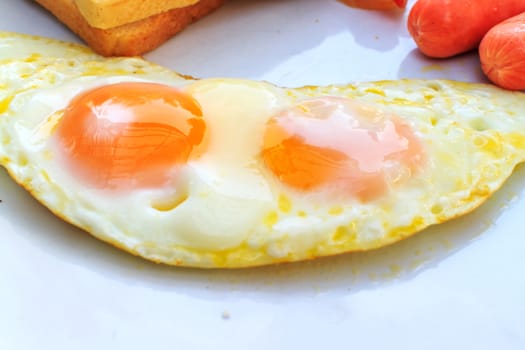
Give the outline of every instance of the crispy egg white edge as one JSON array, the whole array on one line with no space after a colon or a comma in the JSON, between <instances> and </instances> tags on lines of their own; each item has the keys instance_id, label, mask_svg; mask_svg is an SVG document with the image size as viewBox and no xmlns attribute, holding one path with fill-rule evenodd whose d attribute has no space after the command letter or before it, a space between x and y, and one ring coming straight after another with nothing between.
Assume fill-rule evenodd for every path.
<instances>
[{"instance_id":1,"label":"crispy egg white edge","mask_svg":"<svg viewBox=\"0 0 525 350\"><path fill-rule=\"evenodd\" d=\"M253 233L237 246L216 251L175 245L164 247L147 242L125 241L97 226L100 218L93 214L93 203L65 202L55 207L67 193L44 177L33 176L39 170L23 159L10 159L13 147L4 125L9 113L2 115L0 152L1 162L12 176L53 212L64 219L121 248L149 259L170 264L207 267L236 267L258 265L281 261L293 261L356 250L376 248L406 237L428 226L463 214L475 208L496 190L511 173L515 165L523 160L525 123L523 113L525 106L523 94L506 92L490 86L443 81L424 81L408 80L365 83L347 86L309 87L298 89L283 89L264 83L225 79L195 81L187 80L175 73L137 59L103 59L91 53L85 47L20 35L1 33L0 38L0 59L4 65L9 64L8 55L23 61L22 70L15 72L0 70L1 83L18 81L21 76L30 76L37 62L44 61L45 70L54 77L49 85L42 88L50 88L58 81L89 77L96 81L101 74L116 80L130 74L140 81L146 73L155 81L189 85L243 86L253 84L272 91L288 104L310 97L328 95L352 97L375 103L404 117L409 110L417 110L420 117L408 120L416 130L438 130L455 141L454 145L465 149L446 150L450 140L436 137L424 140L427 150L448 159L462 176L455 178L448 172L439 172L440 163L432 159L420 177L413 177L404 188L405 197L399 195L386 197L364 204L348 199L344 204L326 203L318 193L304 194L287 189L269 174L265 174L275 201L272 209L281 220L270 235L264 228ZM17 99L6 92L6 87L2 86L0 101L11 109L17 105ZM408 198L415 203L429 195L428 203L419 208L401 209L398 203L406 203ZM20 86L12 86L18 91L31 91L31 79L22 79ZM436 113L441 107L452 113L444 118ZM303 215L313 208L321 211L322 215ZM448 188L445 194L434 186L440 183ZM311 233L293 230L304 226L305 222ZM78 204L82 210L81 219L73 215L79 211ZM504 105L493 96L504 96ZM511 135L512 141L504 141L504 135ZM455 155L469 155L464 159L454 158ZM331 225L322 225L326 221L330 221ZM474 142L464 142L466 137Z\"/></svg>"}]
</instances>

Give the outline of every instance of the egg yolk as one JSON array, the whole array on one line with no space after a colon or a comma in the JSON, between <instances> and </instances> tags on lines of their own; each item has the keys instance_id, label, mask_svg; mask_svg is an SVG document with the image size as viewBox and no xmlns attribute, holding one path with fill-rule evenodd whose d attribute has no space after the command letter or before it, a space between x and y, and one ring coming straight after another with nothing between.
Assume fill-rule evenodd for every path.
<instances>
[{"instance_id":1,"label":"egg yolk","mask_svg":"<svg viewBox=\"0 0 525 350\"><path fill-rule=\"evenodd\" d=\"M299 190L309 190L330 186L336 191L349 194L362 200L369 200L386 192L391 185L407 179L421 166L424 156L420 142L410 127L399 118L371 105L358 103L349 99L336 97L324 97L305 101L275 116L268 122L265 133L262 156L266 165L282 182Z\"/></svg>"},{"instance_id":2,"label":"egg yolk","mask_svg":"<svg viewBox=\"0 0 525 350\"><path fill-rule=\"evenodd\" d=\"M57 127L55 136L61 153L75 176L99 188L120 189L142 187L156 187L164 185L171 180L178 165L186 163L195 148L203 142L206 127L199 104L189 95L176 88L159 84L131 82L106 85L78 95L67 107Z\"/></svg>"}]
</instances>

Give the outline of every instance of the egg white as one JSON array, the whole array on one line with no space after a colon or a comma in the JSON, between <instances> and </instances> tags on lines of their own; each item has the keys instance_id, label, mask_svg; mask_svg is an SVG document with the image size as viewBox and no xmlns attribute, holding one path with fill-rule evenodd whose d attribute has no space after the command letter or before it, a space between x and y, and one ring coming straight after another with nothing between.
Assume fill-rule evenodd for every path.
<instances>
[{"instance_id":1,"label":"egg white","mask_svg":"<svg viewBox=\"0 0 525 350\"><path fill-rule=\"evenodd\" d=\"M267 83L233 79L188 79L166 69L136 58L100 58L83 47L50 40L9 33L0 33L0 164L7 168L12 177L58 216L125 250L151 260L169 264L205 267L239 267L305 259L351 251L378 248L409 236L429 226L472 211L497 190L525 155L525 98L522 93L511 93L487 85L440 81L406 80L363 83L346 86L308 87L297 89L283 89ZM187 163L173 187L126 192L117 194L87 187L69 174L51 150L49 139L63 109L76 94L94 87L124 81L149 81L176 86L191 94L201 105L210 137L207 151L199 158ZM424 168L403 182L393 184L385 195L370 201L364 201L319 190L304 192L289 188L265 167L260 155L265 124L273 115L303 100L321 96L335 96L352 98L403 118L413 129L422 142L427 158Z\"/></svg>"}]
</instances>

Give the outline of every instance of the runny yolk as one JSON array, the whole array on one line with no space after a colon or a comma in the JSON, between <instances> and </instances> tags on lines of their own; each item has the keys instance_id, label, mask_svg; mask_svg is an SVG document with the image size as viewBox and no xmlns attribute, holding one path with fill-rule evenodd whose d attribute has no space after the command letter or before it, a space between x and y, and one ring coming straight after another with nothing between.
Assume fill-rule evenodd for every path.
<instances>
[{"instance_id":1,"label":"runny yolk","mask_svg":"<svg viewBox=\"0 0 525 350\"><path fill-rule=\"evenodd\" d=\"M189 95L175 88L159 84L131 82L108 85L91 90L74 98L65 110L56 130L56 137L60 153L75 176L97 188L120 189L143 187L158 187L170 181L176 166L185 163L194 149L203 141L206 127L199 104Z\"/></svg>"},{"instance_id":2,"label":"runny yolk","mask_svg":"<svg viewBox=\"0 0 525 350\"><path fill-rule=\"evenodd\" d=\"M285 184L301 190L310 190L322 187L330 187L335 191L349 194L363 200L368 200L383 194L393 184L405 180L421 166L424 156L420 142L409 126L393 115L386 113L371 105L360 104L349 99L334 97L324 97L306 101L274 117L268 122L264 137L263 158L268 168Z\"/></svg>"}]
</instances>

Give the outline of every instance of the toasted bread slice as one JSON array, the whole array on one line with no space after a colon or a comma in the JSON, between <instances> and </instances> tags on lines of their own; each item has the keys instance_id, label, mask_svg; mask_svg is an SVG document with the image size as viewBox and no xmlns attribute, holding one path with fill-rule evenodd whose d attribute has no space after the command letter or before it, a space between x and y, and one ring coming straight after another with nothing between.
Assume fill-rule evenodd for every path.
<instances>
[{"instance_id":1,"label":"toasted bread slice","mask_svg":"<svg viewBox=\"0 0 525 350\"><path fill-rule=\"evenodd\" d=\"M104 56L138 56L154 49L196 20L208 14L223 4L225 0L201 0L193 5L169 10L137 21L106 29L96 28L90 25L77 7L75 0L34 0L49 11L87 43L96 52Z\"/></svg>"}]
</instances>

